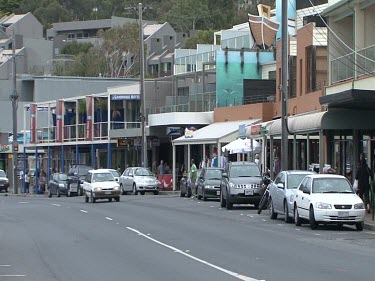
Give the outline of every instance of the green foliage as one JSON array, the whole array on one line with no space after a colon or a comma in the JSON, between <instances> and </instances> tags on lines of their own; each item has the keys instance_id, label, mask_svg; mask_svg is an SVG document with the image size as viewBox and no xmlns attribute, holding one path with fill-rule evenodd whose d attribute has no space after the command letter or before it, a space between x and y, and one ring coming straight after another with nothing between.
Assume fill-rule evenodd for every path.
<instances>
[{"instance_id":1,"label":"green foliage","mask_svg":"<svg viewBox=\"0 0 375 281\"><path fill-rule=\"evenodd\" d=\"M85 53L88 52L89 49L93 47L94 46L90 43L79 43L75 41L72 42L67 44L62 48L61 53L62 54L77 55L81 53Z\"/></svg>"},{"instance_id":2,"label":"green foliage","mask_svg":"<svg viewBox=\"0 0 375 281\"><path fill-rule=\"evenodd\" d=\"M212 30L199 30L192 36L187 39L183 48L190 49L195 49L197 44L213 44L214 40L214 31Z\"/></svg>"},{"instance_id":3,"label":"green foliage","mask_svg":"<svg viewBox=\"0 0 375 281\"><path fill-rule=\"evenodd\" d=\"M5 14L9 14L12 13L18 9L22 0L0 0L0 11Z\"/></svg>"}]
</instances>

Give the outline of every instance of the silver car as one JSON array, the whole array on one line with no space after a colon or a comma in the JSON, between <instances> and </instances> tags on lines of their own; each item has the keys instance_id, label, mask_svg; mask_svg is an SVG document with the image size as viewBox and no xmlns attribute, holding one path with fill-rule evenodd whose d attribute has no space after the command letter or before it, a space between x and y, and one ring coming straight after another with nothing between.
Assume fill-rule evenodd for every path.
<instances>
[{"instance_id":1,"label":"silver car","mask_svg":"<svg viewBox=\"0 0 375 281\"><path fill-rule=\"evenodd\" d=\"M129 192L131 192L136 195L139 193L143 195L147 192L153 192L156 196L159 192L159 186L160 182L158 180L154 175L148 168L140 167L132 167L125 170L121 176L119 181L121 192L123 195Z\"/></svg>"},{"instance_id":2,"label":"silver car","mask_svg":"<svg viewBox=\"0 0 375 281\"><path fill-rule=\"evenodd\" d=\"M274 181L270 185L270 203L269 201L270 215L271 219L276 219L278 214L284 215L284 219L286 223L291 222L294 215L293 204L296 191L299 185L306 175L315 174L315 172L309 171L304 171L293 170L289 171L283 171L278 174Z\"/></svg>"}]
</instances>

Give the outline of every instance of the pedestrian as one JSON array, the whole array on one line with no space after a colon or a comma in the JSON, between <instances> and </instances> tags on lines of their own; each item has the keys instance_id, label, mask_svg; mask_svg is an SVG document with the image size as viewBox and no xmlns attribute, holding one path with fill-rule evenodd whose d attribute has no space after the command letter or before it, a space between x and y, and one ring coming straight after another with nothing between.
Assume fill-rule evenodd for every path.
<instances>
[{"instance_id":1,"label":"pedestrian","mask_svg":"<svg viewBox=\"0 0 375 281\"><path fill-rule=\"evenodd\" d=\"M160 164L158 168L158 177L162 187L164 190L164 163L162 159L160 162Z\"/></svg>"},{"instance_id":2,"label":"pedestrian","mask_svg":"<svg viewBox=\"0 0 375 281\"><path fill-rule=\"evenodd\" d=\"M217 169L218 165L218 159L216 155L213 155L213 157L211 163L211 167L216 167Z\"/></svg>"},{"instance_id":3,"label":"pedestrian","mask_svg":"<svg viewBox=\"0 0 375 281\"><path fill-rule=\"evenodd\" d=\"M360 156L360 161L357 170L355 179L358 181L358 193L365 205L368 213L370 213L370 201L369 197L370 189L370 183L369 179L371 178L371 181L375 180L374 179L373 174L371 170L368 166L366 162L365 156L362 152Z\"/></svg>"},{"instance_id":4,"label":"pedestrian","mask_svg":"<svg viewBox=\"0 0 375 281\"><path fill-rule=\"evenodd\" d=\"M276 156L274 160L273 167L274 179L279 173L281 168L280 165L280 160L278 156Z\"/></svg>"},{"instance_id":5,"label":"pedestrian","mask_svg":"<svg viewBox=\"0 0 375 281\"><path fill-rule=\"evenodd\" d=\"M28 169L27 169L24 176L24 193L29 193L29 188L30 178L30 174Z\"/></svg>"},{"instance_id":6,"label":"pedestrian","mask_svg":"<svg viewBox=\"0 0 375 281\"><path fill-rule=\"evenodd\" d=\"M194 159L192 159L191 162L190 174L189 177L191 182L191 186L192 192L194 191L197 196L197 191L195 185L197 178L197 168L195 164Z\"/></svg>"},{"instance_id":7,"label":"pedestrian","mask_svg":"<svg viewBox=\"0 0 375 281\"><path fill-rule=\"evenodd\" d=\"M257 153L255 156L255 160L254 161L259 168L259 156Z\"/></svg>"},{"instance_id":8,"label":"pedestrian","mask_svg":"<svg viewBox=\"0 0 375 281\"><path fill-rule=\"evenodd\" d=\"M152 173L155 175L157 175L157 161L154 161L152 164Z\"/></svg>"},{"instance_id":9,"label":"pedestrian","mask_svg":"<svg viewBox=\"0 0 375 281\"><path fill-rule=\"evenodd\" d=\"M46 173L42 170L39 175L38 181L39 185L39 193L42 194L45 192L46 177Z\"/></svg>"},{"instance_id":10,"label":"pedestrian","mask_svg":"<svg viewBox=\"0 0 375 281\"><path fill-rule=\"evenodd\" d=\"M227 158L223 153L220 158L220 168L225 168L227 164Z\"/></svg>"}]
</instances>

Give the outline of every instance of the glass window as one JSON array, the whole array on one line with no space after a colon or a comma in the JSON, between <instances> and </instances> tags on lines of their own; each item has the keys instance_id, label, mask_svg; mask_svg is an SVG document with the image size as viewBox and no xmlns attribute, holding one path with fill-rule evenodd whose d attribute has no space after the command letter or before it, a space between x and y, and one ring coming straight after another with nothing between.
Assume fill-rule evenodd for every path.
<instances>
[{"instance_id":1,"label":"glass window","mask_svg":"<svg viewBox=\"0 0 375 281\"><path fill-rule=\"evenodd\" d=\"M354 192L351 185L350 184L347 179L343 178L316 178L318 179L314 179L312 192L315 193L354 193Z\"/></svg>"},{"instance_id":2,"label":"glass window","mask_svg":"<svg viewBox=\"0 0 375 281\"><path fill-rule=\"evenodd\" d=\"M114 177L120 177L120 175L116 170L112 170L110 171Z\"/></svg>"},{"instance_id":3,"label":"glass window","mask_svg":"<svg viewBox=\"0 0 375 281\"><path fill-rule=\"evenodd\" d=\"M59 176L58 176L60 181L66 181L67 179L67 175L65 174L59 174Z\"/></svg>"},{"instance_id":4,"label":"glass window","mask_svg":"<svg viewBox=\"0 0 375 281\"><path fill-rule=\"evenodd\" d=\"M299 185L299 190L302 191L303 191L307 183L307 178L305 178L302 182L300 186Z\"/></svg>"},{"instance_id":5,"label":"glass window","mask_svg":"<svg viewBox=\"0 0 375 281\"><path fill-rule=\"evenodd\" d=\"M276 185L281 182L281 172L276 178L274 182Z\"/></svg>"},{"instance_id":6,"label":"glass window","mask_svg":"<svg viewBox=\"0 0 375 281\"><path fill-rule=\"evenodd\" d=\"M92 176L92 182L102 182L111 181L115 181L114 177L113 177L112 173L108 172L109 173L94 173Z\"/></svg>"},{"instance_id":7,"label":"glass window","mask_svg":"<svg viewBox=\"0 0 375 281\"><path fill-rule=\"evenodd\" d=\"M79 176L83 176L87 174L89 170L92 170L92 168L87 166L81 166L83 167L79 167L78 174Z\"/></svg>"},{"instance_id":8,"label":"glass window","mask_svg":"<svg viewBox=\"0 0 375 281\"><path fill-rule=\"evenodd\" d=\"M136 168L135 175L138 176L153 176L152 172L148 169L144 168L138 168L137 170Z\"/></svg>"},{"instance_id":9,"label":"glass window","mask_svg":"<svg viewBox=\"0 0 375 281\"><path fill-rule=\"evenodd\" d=\"M216 179L220 180L222 176L222 170L220 169L211 169L204 171L206 172L205 177L206 180L212 179ZM204 177L203 170L202 172L202 173Z\"/></svg>"},{"instance_id":10,"label":"glass window","mask_svg":"<svg viewBox=\"0 0 375 281\"><path fill-rule=\"evenodd\" d=\"M233 165L230 170L230 177L260 177L260 173L259 168L255 165Z\"/></svg>"},{"instance_id":11,"label":"glass window","mask_svg":"<svg viewBox=\"0 0 375 281\"><path fill-rule=\"evenodd\" d=\"M298 188L298 187L307 174L289 174L287 178L287 188L290 189L294 189Z\"/></svg>"}]
</instances>

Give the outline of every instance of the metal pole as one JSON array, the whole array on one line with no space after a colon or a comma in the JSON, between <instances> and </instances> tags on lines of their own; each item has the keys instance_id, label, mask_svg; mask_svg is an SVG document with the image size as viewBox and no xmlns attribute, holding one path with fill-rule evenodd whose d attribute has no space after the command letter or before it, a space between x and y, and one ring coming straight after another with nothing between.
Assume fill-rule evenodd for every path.
<instances>
[{"instance_id":1,"label":"metal pole","mask_svg":"<svg viewBox=\"0 0 375 281\"><path fill-rule=\"evenodd\" d=\"M13 134L12 154L13 158L12 157L13 177L13 192L14 194L18 194L17 171L17 154L18 150L17 127L17 105L18 95L16 87L16 65L15 42L15 31L13 27L12 44L12 62L13 88L12 94L10 98L12 102Z\"/></svg>"},{"instance_id":2,"label":"metal pole","mask_svg":"<svg viewBox=\"0 0 375 281\"><path fill-rule=\"evenodd\" d=\"M142 14L143 10L142 3L139 3L139 26L140 60L140 90L141 106L140 111L141 119L142 141L142 148L141 152L142 158L142 164L143 168L148 166L147 155L147 140L146 131L145 118L146 120L145 111L145 103L144 80L144 50L143 29L143 25Z\"/></svg>"},{"instance_id":3,"label":"metal pole","mask_svg":"<svg viewBox=\"0 0 375 281\"><path fill-rule=\"evenodd\" d=\"M288 76L287 78L288 72L288 0L282 0L282 51L281 49L282 55L282 70L281 93L282 97L281 104L281 120L282 124L281 125L282 129L281 150L281 170L288 170L288 142L287 119L287 102Z\"/></svg>"}]
</instances>

